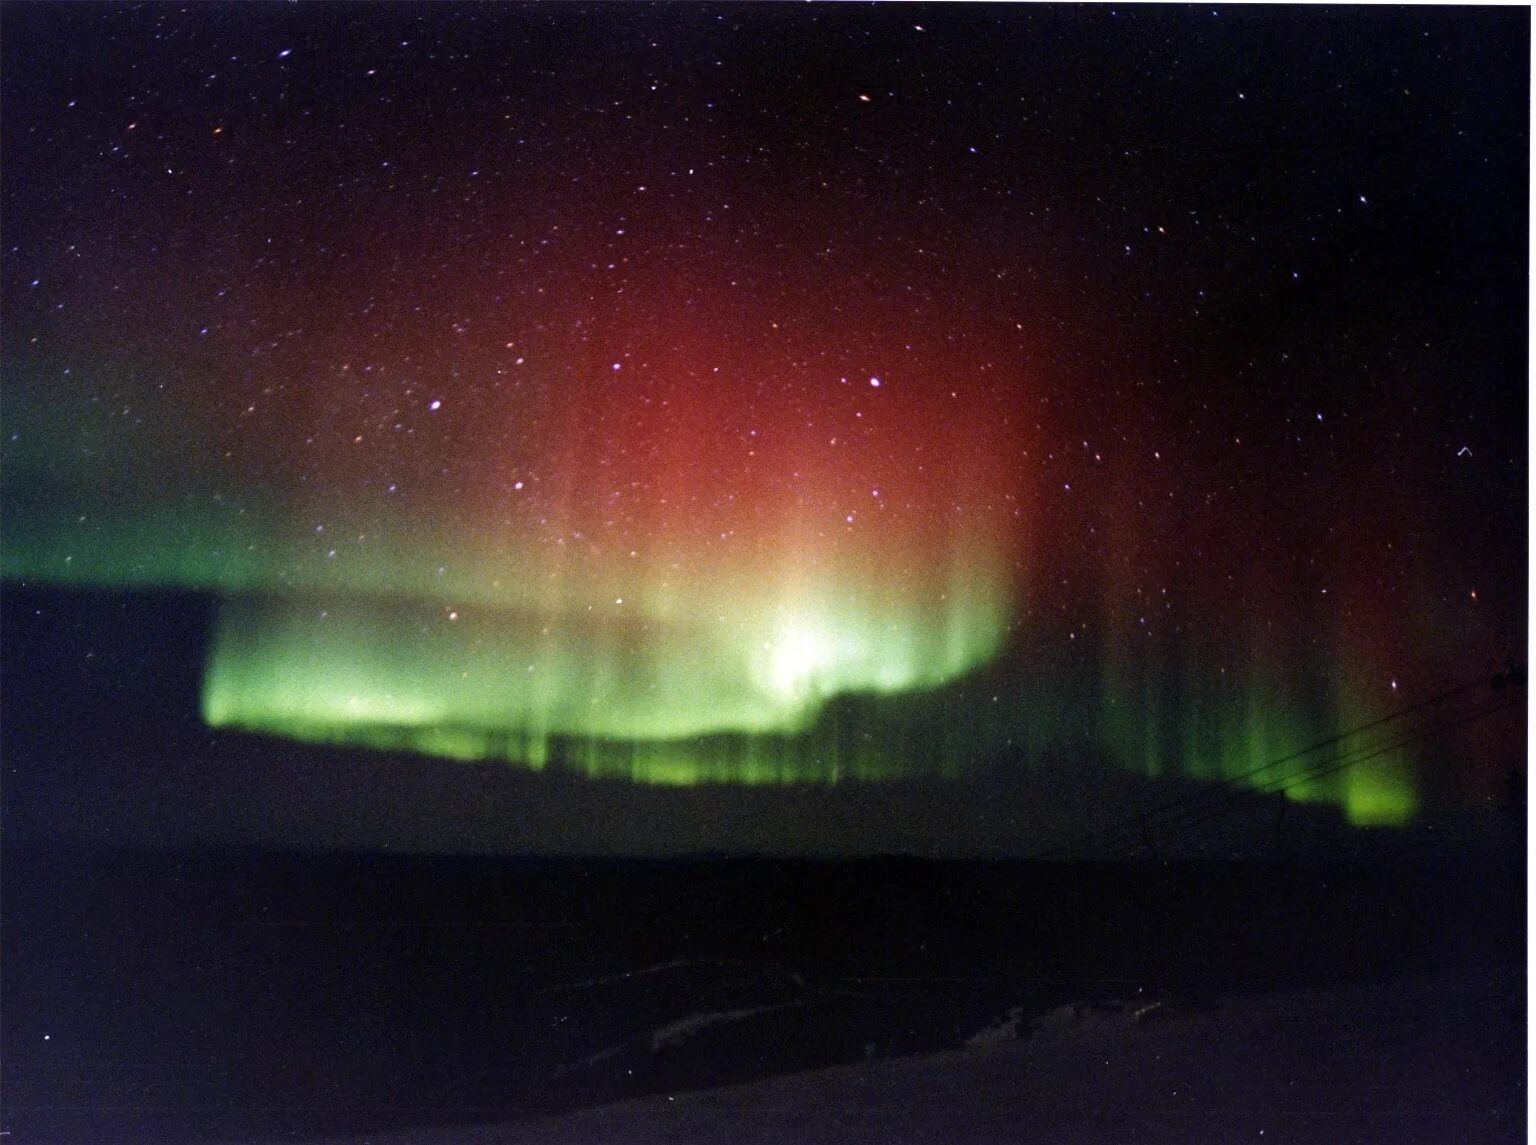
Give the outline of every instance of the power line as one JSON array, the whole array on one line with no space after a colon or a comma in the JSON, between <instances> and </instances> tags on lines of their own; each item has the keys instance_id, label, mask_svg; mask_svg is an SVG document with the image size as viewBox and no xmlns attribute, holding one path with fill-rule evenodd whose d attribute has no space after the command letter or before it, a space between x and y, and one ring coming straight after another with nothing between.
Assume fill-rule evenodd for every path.
<instances>
[{"instance_id":1,"label":"power line","mask_svg":"<svg viewBox=\"0 0 1536 1145\"><path fill-rule=\"evenodd\" d=\"M1299 771L1268 779L1250 788L1232 793L1227 800L1197 820L1195 824L1212 818L1237 799L1248 794L1283 794L1313 780L1327 776L1398 749L1444 734L1454 728L1516 705L1520 701L1504 701L1448 722L1411 729L1392 742L1376 741L1356 746L1342 753L1318 761ZM1364 725L1354 732L1338 738L1342 739L1380 725L1381 721L1374 721L1372 725Z\"/></svg>"},{"instance_id":2,"label":"power line","mask_svg":"<svg viewBox=\"0 0 1536 1145\"><path fill-rule=\"evenodd\" d=\"M1306 772L1287 778L1294 781L1262 790L1266 794L1282 794L1312 780L1322 778L1411 744L1431 739L1455 729L1513 707L1522 706L1523 702L1518 700L1505 700L1485 707L1462 717L1380 746L1357 758L1339 757L1332 761L1325 761Z\"/></svg>"},{"instance_id":3,"label":"power line","mask_svg":"<svg viewBox=\"0 0 1536 1145\"><path fill-rule=\"evenodd\" d=\"M1508 684L1524 684L1524 668L1511 667L1508 671L1461 684L1277 758L1251 770L1217 781L1195 794L1181 796L1133 814L1109 826L1079 836L1029 856L1033 859L1051 858L1095 844L1089 850L1102 850L1128 829L1138 831L1144 842L1150 842L1151 821L1171 813L1196 814L1201 816L1181 827L1177 821L1160 823L1159 831L1188 830L1221 814L1249 793L1283 794L1293 788L1450 729L1516 705L1519 701L1502 703L1440 727L1421 728L1396 743L1384 746L1367 744L1309 766L1300 773L1293 773L1250 784L1254 777L1334 745L1490 686L1496 691Z\"/></svg>"}]
</instances>

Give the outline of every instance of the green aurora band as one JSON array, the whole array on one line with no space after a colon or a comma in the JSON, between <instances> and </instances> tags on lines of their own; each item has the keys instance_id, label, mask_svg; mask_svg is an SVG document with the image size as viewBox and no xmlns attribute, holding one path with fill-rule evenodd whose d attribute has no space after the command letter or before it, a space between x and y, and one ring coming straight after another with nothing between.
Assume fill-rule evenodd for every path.
<instances>
[{"instance_id":1,"label":"green aurora band","mask_svg":"<svg viewBox=\"0 0 1536 1145\"><path fill-rule=\"evenodd\" d=\"M97 605L154 618L189 609L163 650L198 683L202 724L234 733L530 769L529 787L647 803L630 785L814 785L891 807L1061 799L1062 821L1123 791L1150 804L1230 783L1261 815L1301 800L1362 826L1497 806L1528 745L1519 696L1386 716L1483 681L1526 654L1529 502L1527 261L1529 67L1509 38L1529 25L1390 10L1310 21L1258 9L1242 22L1145 5L1130 20L1031 5L958 5L929 20L896 5L394 5L17 5L7 48L1 576L9 586L85 590L37 622L90 642ZM178 775L250 758L288 762L284 751L230 734L176 739ZM672 791L675 806L739 802ZM123 757L149 742L125 727Z\"/></svg>"},{"instance_id":2,"label":"green aurora band","mask_svg":"<svg viewBox=\"0 0 1536 1145\"><path fill-rule=\"evenodd\" d=\"M903 623L847 602L837 611L812 604L739 613L728 623L675 622L641 615L635 604L610 602L602 615L559 616L492 608L447 609L435 602L357 598L328 602L298 598L228 600L223 606L205 681L203 711L208 724L272 732L310 741L401 748L463 759L496 758L540 768L557 758L591 776L622 775L642 782L790 782L884 775L890 765L867 759L846 772L835 755L813 758L785 746L812 727L826 699L847 693L893 696L941 685L986 662L997 652L1003 631L1001 602L978 595ZM697 742L724 735L762 741L737 760L707 758Z\"/></svg>"},{"instance_id":3,"label":"green aurora band","mask_svg":"<svg viewBox=\"0 0 1536 1145\"><path fill-rule=\"evenodd\" d=\"M1045 622L1054 609L1021 582L1019 557L997 538L1019 532L1014 513L974 519L968 531L908 537L915 559L882 562L846 538L769 537L736 565L693 562L689 578L667 571L690 563L686 544L616 572L602 561L544 554L458 520L352 562L330 556L329 539L280 522L281 512L241 513L193 499L93 507L83 527L43 511L24 516L2 558L5 577L39 583L212 590L222 601L204 677L201 711L207 724L305 741L509 764L652 784L775 784L964 778L987 764L1113 766L1148 776L1223 781L1340 807L1352 824L1404 824L1417 810L1416 755L1404 747L1317 779L1292 780L1313 759L1265 772L1263 767L1383 714L1380 706L1309 664L1278 661L1236 617L1195 639L1151 641L1108 635L1131 627L1104 602L1098 644ZM1209 642L1223 632L1244 634L1237 659ZM1100 589L1107 603L1126 593L1112 585ZM1332 751L1373 750L1346 739ZM384 531L371 521L346 535Z\"/></svg>"},{"instance_id":4,"label":"green aurora band","mask_svg":"<svg viewBox=\"0 0 1536 1145\"><path fill-rule=\"evenodd\" d=\"M1258 769L1379 716L1395 698L1357 684L1388 680L1410 656L1376 649L1395 607L1354 591L1358 631L1339 631L1312 609L1319 587L1285 572L1181 562L1178 527L1157 519L1144 492L1172 481L1154 461L1130 462L1120 485L1049 514L1031 439L1011 413L1021 386L976 388L968 405L954 403L953 363L907 385L849 385L793 414L767 411L743 461L732 395L697 389L684 363L648 383L599 378L570 399L574 412L543 446L545 478L462 445L470 497L439 481L404 501L343 448L319 455L323 481L277 465L268 440L199 449L201 428L133 434L82 418L60 422L45 401L10 403L4 577L38 584L207 590L222 601L204 676L201 713L208 724L306 741L504 763L654 784L781 784L963 779L1001 765L1115 767L1152 777L1226 781L1338 806L1353 824L1402 824L1418 807L1419 760L1404 748L1332 774L1295 782L1299 768ZM1149 635L1145 586L1162 584L1182 603ZM831 450L810 423L837 421L868 427ZM1075 552L1068 541L1096 518L1104 524L1091 551ZM148 371L121 383L135 403L155 393ZM259 470L260 479L230 483L225 455ZM628 499L591 494L593 473Z\"/></svg>"},{"instance_id":5,"label":"green aurora band","mask_svg":"<svg viewBox=\"0 0 1536 1145\"><path fill-rule=\"evenodd\" d=\"M1362 721L1363 711L1303 680L1286 687L1233 681L1202 688L1193 672L1175 687L1145 671L1099 686L1043 666L1032 673L998 668L1009 626L1000 600L981 596L944 612L898 617L744 609L732 625L664 624L619 615L577 621L493 608L446 611L438 602L383 598L233 597L223 604L205 681L202 710L208 724L322 743L568 770L585 776L666 785L827 783L903 779L962 779L984 762L1047 765L1085 754L1147 775L1222 780L1304 801L1336 803L1356 825L1402 824L1414 814L1413 758L1403 749L1372 754L1370 743L1345 738L1324 759L1360 751L1373 757L1357 766L1297 782L1318 755L1268 771L1265 767Z\"/></svg>"}]
</instances>

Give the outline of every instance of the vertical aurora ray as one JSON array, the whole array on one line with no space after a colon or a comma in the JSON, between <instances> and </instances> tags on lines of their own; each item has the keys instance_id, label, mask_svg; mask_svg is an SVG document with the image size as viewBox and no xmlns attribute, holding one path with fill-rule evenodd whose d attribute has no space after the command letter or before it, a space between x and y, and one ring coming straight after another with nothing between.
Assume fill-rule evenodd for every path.
<instances>
[{"instance_id":1,"label":"vertical aurora ray","mask_svg":"<svg viewBox=\"0 0 1536 1145\"><path fill-rule=\"evenodd\" d=\"M1523 228L1528 174L1523 148L1490 148L1473 181L1435 139L1462 138L1460 120L1524 128L1529 86L1505 59L1513 24L1404 36L1399 12L1318 24L1298 16L1229 31L1274 61L1277 80L1237 118L1203 84L1243 89L1242 52L1201 55L1201 86L1137 71L1147 30L1204 54L1185 13L1144 11L1131 23L1009 13L919 22L901 8L751 9L719 21L681 6L603 10L284 11L270 23L37 5L16 26L69 52L38 52L11 36L8 201L1 572L8 582L207 591L220 599L200 700L210 726L670 785L991 776L1026 767L1115 768L1156 784L1228 782L1337 806L1354 823L1400 823L1436 793L1486 800L1524 744L1524 726L1470 731L1438 757L1414 743L1328 775L1259 768L1505 662L1524 627L1525 424L1510 396L1525 366ZM1295 188L1242 177L1282 153L1303 156ZM99 68L132 97L133 113L85 91ZM1401 85L1360 85L1377 62L1403 72ZM1435 114L1402 116L1407 90Z\"/></svg>"},{"instance_id":2,"label":"vertical aurora ray","mask_svg":"<svg viewBox=\"0 0 1536 1145\"><path fill-rule=\"evenodd\" d=\"M664 371L641 360L622 384L598 370L577 387L578 418L567 418L546 464L525 459L508 468L531 476L484 483L544 497L540 528L528 529L494 497L461 515L435 579L420 547L375 548L340 579L282 593L231 597L221 611L202 703L208 723L304 738L509 761L661 783L823 780L927 770L929 764L845 748L812 730L826 703L842 695L892 696L942 686L997 656L1013 614L1019 540L1018 485L998 444L962 461L952 447L958 433L986 443L991 427L940 422L922 377L828 376L817 404L751 414L755 389L720 387L663 358ZM867 421L884 423L880 450L861 435ZM588 483L599 475L612 495L595 496ZM853 425L844 458L837 435ZM744 400L749 429L738 430Z\"/></svg>"},{"instance_id":3,"label":"vertical aurora ray","mask_svg":"<svg viewBox=\"0 0 1536 1145\"><path fill-rule=\"evenodd\" d=\"M1084 755L1146 775L1236 782L1244 788L1339 806L1353 824L1400 824L1414 812L1413 756L1406 747L1380 756L1381 733L1327 742L1365 720L1366 710L1338 708L1316 683L1256 656L1245 673L1168 672L1174 653L1158 646L1106 655L1118 668L1100 674L1098 708L1082 703L1093 690L1051 671L1045 649L1000 648L989 611L968 620L949 610L917 610L903 617L809 607L801 585L796 620L781 606L736 610L732 624L647 620L612 609L606 617L579 619L488 607L447 611L437 602L388 598L231 598L223 607L205 684L204 711L207 722L320 742L506 763L661 785L819 783L965 777L981 765L1052 765ZM989 666L998 654L1046 664L1035 672ZM1329 764L1366 753L1368 762L1336 771Z\"/></svg>"},{"instance_id":4,"label":"vertical aurora ray","mask_svg":"<svg viewBox=\"0 0 1536 1145\"><path fill-rule=\"evenodd\" d=\"M1224 578L1241 592L1225 601L1216 590L1222 569L1190 571L1172 540L1191 532L1150 499L1166 481L1155 464L1122 462L1123 478L1101 491L1076 490L1073 519L1037 518L1040 480L1029 458L1050 425L1021 418L1032 378L1000 378L963 354L915 342L901 370L830 360L809 387L797 371L740 348L704 319L691 334L617 339L635 347L616 371L597 354L582 368L545 365L538 391L545 435L529 443L510 431L459 457L453 442L479 439L495 419L450 424L431 455L463 461L465 494L372 481L373 502L269 484L248 513L217 506L204 520L179 516L175 500L126 509L106 498L83 515L102 524L83 533L44 504L5 556L7 575L72 583L169 584L212 589L224 595L202 691L207 723L317 741L676 785L965 777L982 764L1032 765L1086 757L1149 777L1233 780L1380 712L1382 696L1350 680L1381 677L1371 642L1391 608L1358 585L1339 590L1352 624L1333 628L1293 602L1297 592L1260 564ZM1402 822L1414 809L1415 758L1402 753L1286 788L1287 797L1338 804L1355 823ZM1093 619L1074 644L1048 622L1052 571L1065 569ZM1098 545L1084 557L1065 543L1073 523L1099 520ZM825 358L815 329L790 354ZM423 434L452 409L423 416ZM1274 773L1242 782L1265 791Z\"/></svg>"},{"instance_id":5,"label":"vertical aurora ray","mask_svg":"<svg viewBox=\"0 0 1536 1145\"><path fill-rule=\"evenodd\" d=\"M1339 705L1306 667L1286 669L1257 655L1242 673L1208 672L1191 663L1179 677L1166 670L1167 650L1153 645L1131 658L1123 651L1105 657L1098 713L1091 736L1101 756L1146 776L1172 775L1339 807L1353 826L1402 825L1415 812L1415 747L1410 743L1386 752L1380 748L1405 738L1406 728L1399 724L1357 735L1351 731L1387 714L1360 703ZM1221 657L1213 651L1209 662L1220 663Z\"/></svg>"},{"instance_id":6,"label":"vertical aurora ray","mask_svg":"<svg viewBox=\"0 0 1536 1145\"><path fill-rule=\"evenodd\" d=\"M1258 566L1234 580L1244 595L1212 608L1214 573L1190 573L1168 541L1189 531L1148 506L1158 467L1138 463L1099 495L1078 494L1081 520L1102 519L1101 543L1073 579L1093 587L1091 670L1077 674L1061 659L1084 654L1047 624L1046 579L1069 549L1034 513L1039 481L1025 458L1049 427L1017 417L1029 384L919 344L900 373L833 361L809 390L774 363L697 332L635 350L617 371L595 359L568 372L568 395L555 401L554 365L541 386L546 439L467 454L468 493L371 503L269 486L254 513L222 509L200 522L153 503L131 513L100 506L101 527L82 535L59 521L6 552L7 574L77 583L161 583L213 589L225 595L203 685L206 722L311 741L507 763L657 784L830 782L967 775L982 763L1044 764L1084 756L1152 778L1235 779L1368 717L1382 701L1341 679L1319 686L1315 656L1285 654L1272 616L1341 660L1344 673L1369 676L1370 631L1390 609L1356 588L1353 627L1329 631ZM1338 804L1354 822L1402 822L1415 806L1413 757L1404 753L1286 788L1287 797ZM966 680L997 668L1005 679L973 688ZM484 429L455 426L437 448ZM1276 774L1242 781L1266 791Z\"/></svg>"},{"instance_id":7,"label":"vertical aurora ray","mask_svg":"<svg viewBox=\"0 0 1536 1145\"><path fill-rule=\"evenodd\" d=\"M814 725L825 702L844 694L893 695L938 686L984 661L996 650L985 622L937 610L929 618L818 608L801 597L794 612L775 607L738 612L731 623L643 620L639 601L599 618L532 614L484 607L449 610L434 602L356 597L343 599L234 598L222 606L204 687L203 714L209 724L289 735L310 741L413 750L459 758L497 758L542 767L553 759L585 774L675 783L690 779L736 782L822 780L846 773L838 752L794 738ZM868 760L845 774L874 774L880 765Z\"/></svg>"},{"instance_id":8,"label":"vertical aurora ray","mask_svg":"<svg viewBox=\"0 0 1536 1145\"><path fill-rule=\"evenodd\" d=\"M1176 776L1338 807L1353 826L1402 825L1416 810L1417 747L1410 743L1386 752L1380 747L1405 733L1400 724L1359 736L1352 730L1386 715L1397 704L1376 646L1402 624L1387 602L1372 599L1366 584L1350 584L1348 565L1298 571L1285 565L1305 562L1310 539L1298 523L1294 553L1251 554L1232 547L1223 527L1208 552L1225 550L1220 560L1188 560L1188 549L1199 552L1206 525L1191 516L1181 491L1145 463L1127 467L1100 506L1106 543L1093 559L1086 580L1095 586L1093 685L1082 692L1096 697L1083 735L1100 758L1147 777ZM1400 651L1395 661L1405 667L1412 659Z\"/></svg>"}]
</instances>

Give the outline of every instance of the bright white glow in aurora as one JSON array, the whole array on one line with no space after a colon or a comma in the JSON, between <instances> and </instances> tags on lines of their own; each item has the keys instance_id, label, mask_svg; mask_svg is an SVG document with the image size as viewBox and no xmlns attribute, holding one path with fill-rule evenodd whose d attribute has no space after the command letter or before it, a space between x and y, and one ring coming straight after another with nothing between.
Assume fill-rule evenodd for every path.
<instances>
[{"instance_id":1,"label":"bright white glow in aurora","mask_svg":"<svg viewBox=\"0 0 1536 1145\"><path fill-rule=\"evenodd\" d=\"M1028 5L962 6L915 21L901 6L299 6L206 20L168 8L21 5L61 52L17 51L8 134L3 577L29 586L198 593L200 712L209 727L564 773L676 785L959 780L1052 766L1091 785L1112 769L1167 787L1232 779L1505 663L1525 630L1523 377L1527 182L1525 79L1493 27L1396 12L1324 21L1143 8L1133 18ZM1335 804L1354 822L1403 822L1437 793L1487 801L1525 732L1511 721L1293 784L1286 796ZM259 66L235 42L283 28ZM1260 99L1250 60L1275 68ZM1402 82L1364 82L1379 63Z\"/></svg>"}]
</instances>

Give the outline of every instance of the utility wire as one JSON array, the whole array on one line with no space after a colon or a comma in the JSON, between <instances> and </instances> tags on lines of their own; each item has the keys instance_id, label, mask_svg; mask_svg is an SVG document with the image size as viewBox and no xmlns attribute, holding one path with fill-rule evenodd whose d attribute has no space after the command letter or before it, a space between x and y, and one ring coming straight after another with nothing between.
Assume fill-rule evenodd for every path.
<instances>
[{"instance_id":1,"label":"utility wire","mask_svg":"<svg viewBox=\"0 0 1536 1145\"><path fill-rule=\"evenodd\" d=\"M1524 670L1512 668L1491 678L1484 676L1446 690L1261 765L1246 772L1217 781L1200 792L1172 799L1130 816L1110 826L1087 833L1033 854L1030 859L1052 858L1097 843L1091 850L1101 850L1124 830L1136 830L1145 836L1154 817L1174 812L1200 811L1219 799L1216 809L1194 823L1204 822L1251 791L1269 793L1289 791L1287 786L1267 788L1257 785L1239 786L1263 773L1359 735L1489 686L1496 690L1508 683L1524 683ZM1313 765L1298 778L1297 772L1262 782L1267 783L1301 783L1343 769L1394 748L1390 745L1359 759L1347 760L1349 756L1371 747L1364 744L1340 756ZM1399 747L1515 704L1514 700L1439 729L1418 732L1394 746ZM1314 775L1308 773L1319 768L1327 768ZM1160 828L1167 831L1169 825L1165 821Z\"/></svg>"},{"instance_id":2,"label":"utility wire","mask_svg":"<svg viewBox=\"0 0 1536 1145\"><path fill-rule=\"evenodd\" d=\"M1300 772L1268 781L1269 785L1236 793L1220 804L1207 809L1195 807L1189 810L1198 817L1189 820L1159 823L1158 832L1164 838L1180 835L1188 837L1198 828L1229 813L1244 795L1284 795L1291 790L1407 746L1432 739L1456 728L1522 705L1521 700L1507 700L1490 705L1454 720L1419 729L1389 742L1378 741L1321 761ZM1086 853L1134 854L1150 844L1150 834L1140 816L1123 821L1101 834L1106 835L1117 830L1124 830L1118 839L1107 838Z\"/></svg>"},{"instance_id":3,"label":"utility wire","mask_svg":"<svg viewBox=\"0 0 1536 1145\"><path fill-rule=\"evenodd\" d=\"M1284 793L1311 780L1325 777L1386 753L1417 742L1426 741L1504 710L1523 705L1523 700L1507 700L1484 708L1459 718L1381 746L1357 758L1339 757L1328 766L1319 765L1307 772L1291 777L1294 782L1266 789L1264 793Z\"/></svg>"},{"instance_id":4,"label":"utility wire","mask_svg":"<svg viewBox=\"0 0 1536 1145\"><path fill-rule=\"evenodd\" d=\"M1358 745L1340 754L1317 761L1298 771L1266 779L1250 788L1231 792L1225 800L1211 808L1191 807L1192 812L1205 812L1186 826L1193 826L1221 815L1226 808L1250 794L1278 794L1290 791L1304 784L1378 757L1391 751L1433 738L1454 728L1517 705L1521 701L1506 701L1493 704L1457 719L1407 730L1392 742L1375 741ZM1163 821L1160 831L1179 830L1179 824Z\"/></svg>"}]
</instances>

